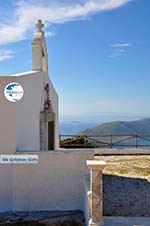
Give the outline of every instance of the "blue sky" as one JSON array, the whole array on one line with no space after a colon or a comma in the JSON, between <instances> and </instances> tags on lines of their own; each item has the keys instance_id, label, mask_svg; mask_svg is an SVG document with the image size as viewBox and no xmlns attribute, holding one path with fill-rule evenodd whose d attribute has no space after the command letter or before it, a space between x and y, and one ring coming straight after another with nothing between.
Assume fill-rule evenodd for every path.
<instances>
[{"instance_id":1,"label":"blue sky","mask_svg":"<svg viewBox=\"0 0 150 226\"><path fill-rule=\"evenodd\" d=\"M86 120L101 121L133 119L148 117L150 112L150 31L149 26L150 16L149 12L150 6L150 0L55 0L38 0L14 1L6 0L0 2L0 74L11 74L31 70L31 41L35 27L35 22L41 18L45 24L45 30L49 59L49 73L59 95L60 111L60 118L63 120Z\"/></svg>"}]
</instances>

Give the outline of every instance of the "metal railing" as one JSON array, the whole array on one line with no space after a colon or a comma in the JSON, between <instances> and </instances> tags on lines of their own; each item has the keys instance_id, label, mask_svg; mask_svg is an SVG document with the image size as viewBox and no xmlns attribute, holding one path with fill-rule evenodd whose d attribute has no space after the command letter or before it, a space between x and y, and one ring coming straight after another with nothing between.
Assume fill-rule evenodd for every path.
<instances>
[{"instance_id":1,"label":"metal railing","mask_svg":"<svg viewBox=\"0 0 150 226\"><path fill-rule=\"evenodd\" d=\"M59 136L60 142L60 147L63 148L108 148L123 148L131 147L135 148L144 147L142 148L150 147L150 134L111 134L105 135L107 134L93 135L64 135L60 134Z\"/></svg>"}]
</instances>

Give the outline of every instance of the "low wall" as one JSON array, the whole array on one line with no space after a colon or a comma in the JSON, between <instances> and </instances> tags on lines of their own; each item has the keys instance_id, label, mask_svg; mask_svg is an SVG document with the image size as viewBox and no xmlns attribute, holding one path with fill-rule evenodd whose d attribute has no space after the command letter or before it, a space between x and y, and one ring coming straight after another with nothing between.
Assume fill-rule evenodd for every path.
<instances>
[{"instance_id":1,"label":"low wall","mask_svg":"<svg viewBox=\"0 0 150 226\"><path fill-rule=\"evenodd\" d=\"M90 150L68 150L63 150L59 151L39 151L41 152L34 151L30 152L24 151L18 152L15 154L37 154L39 157L39 164L14 164L10 165L4 164L0 164L0 178L1 182L0 191L0 211L19 211L56 210L73 210L77 209L84 210L83 202L84 204L84 175L89 173L86 163L86 159L93 159L94 151Z\"/></svg>"},{"instance_id":2,"label":"low wall","mask_svg":"<svg viewBox=\"0 0 150 226\"><path fill-rule=\"evenodd\" d=\"M101 156L119 155L150 155L150 148L96 148L95 150L95 154Z\"/></svg>"}]
</instances>

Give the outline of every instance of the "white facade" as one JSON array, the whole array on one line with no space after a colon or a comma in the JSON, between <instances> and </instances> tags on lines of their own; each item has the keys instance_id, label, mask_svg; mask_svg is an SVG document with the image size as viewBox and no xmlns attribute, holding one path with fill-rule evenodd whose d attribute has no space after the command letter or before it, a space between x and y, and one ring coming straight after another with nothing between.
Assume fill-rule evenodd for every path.
<instances>
[{"instance_id":1,"label":"white facade","mask_svg":"<svg viewBox=\"0 0 150 226\"><path fill-rule=\"evenodd\" d=\"M53 142L53 149L59 149L59 142L58 119L58 96L49 78L47 68L47 58L46 45L44 37L44 32L40 31L35 32L32 44L32 63L33 61L32 71L20 74L13 75L7 76L0 76L0 142L0 154L7 153L11 154L18 150L32 150L49 149L48 142L51 138L48 132L48 120L43 124L45 127L41 129L41 113L44 115L53 115L54 126L53 137L54 141ZM24 91L24 95L22 99L15 103L7 100L4 95L4 90L6 85L13 82L17 82L22 86ZM44 108L47 101L51 108L45 110ZM48 92L44 89L48 85L49 90ZM43 134L41 139L41 133Z\"/></svg>"}]
</instances>

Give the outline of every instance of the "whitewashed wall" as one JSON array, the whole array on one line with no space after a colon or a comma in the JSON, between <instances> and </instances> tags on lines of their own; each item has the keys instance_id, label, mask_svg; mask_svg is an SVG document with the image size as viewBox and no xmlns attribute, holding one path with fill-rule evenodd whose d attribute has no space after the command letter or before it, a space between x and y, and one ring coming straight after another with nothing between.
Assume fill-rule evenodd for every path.
<instances>
[{"instance_id":1,"label":"whitewashed wall","mask_svg":"<svg viewBox=\"0 0 150 226\"><path fill-rule=\"evenodd\" d=\"M13 81L15 81L15 78L13 77L0 77L0 153L14 153L16 150L16 109L15 104L8 101L6 99L4 96L4 90L5 86Z\"/></svg>"},{"instance_id":2,"label":"whitewashed wall","mask_svg":"<svg viewBox=\"0 0 150 226\"><path fill-rule=\"evenodd\" d=\"M44 98L44 86L48 81L50 88L50 98L52 101L53 109L56 114L55 133L55 149L59 149L59 142L58 119L58 96L49 78L47 73L43 72L29 72L10 76L0 76L0 92L1 90L0 97L0 153L3 154L9 153L13 153L17 150L40 150L40 127L39 129L40 122L39 118L41 113L39 112L43 110ZM4 96L3 92L6 85L12 82L17 82L21 84L24 90L24 96L20 101L16 103L12 103L7 100Z\"/></svg>"},{"instance_id":3,"label":"whitewashed wall","mask_svg":"<svg viewBox=\"0 0 150 226\"><path fill-rule=\"evenodd\" d=\"M39 124L40 126L39 119L39 115L41 110L42 102L42 90L44 93L43 74L39 72L35 73L34 74L33 72L28 74L16 77L16 82L17 82L23 87L24 91L24 95L22 99L16 103L16 115L17 121L16 129L17 135L17 150L40 150L40 141L39 130L40 132Z\"/></svg>"},{"instance_id":4,"label":"whitewashed wall","mask_svg":"<svg viewBox=\"0 0 150 226\"><path fill-rule=\"evenodd\" d=\"M13 183L13 175L12 166L10 165L6 165L0 164L0 212L11 211L13 208L13 189L12 191Z\"/></svg>"},{"instance_id":5,"label":"whitewashed wall","mask_svg":"<svg viewBox=\"0 0 150 226\"><path fill-rule=\"evenodd\" d=\"M80 150L76 151L72 150L68 151L63 150L63 151L48 152L46 151L36 152L32 152L32 154L38 154L39 158L39 163L37 164L4 165L0 164L0 178L3 183L0 187L0 211L25 211L48 210L73 210L77 209L84 210L84 196L85 192L84 187L84 175L88 173L88 170L86 164L86 159L93 159L93 151L91 150L82 151ZM31 152L20 152L26 154L31 154Z\"/></svg>"}]
</instances>

